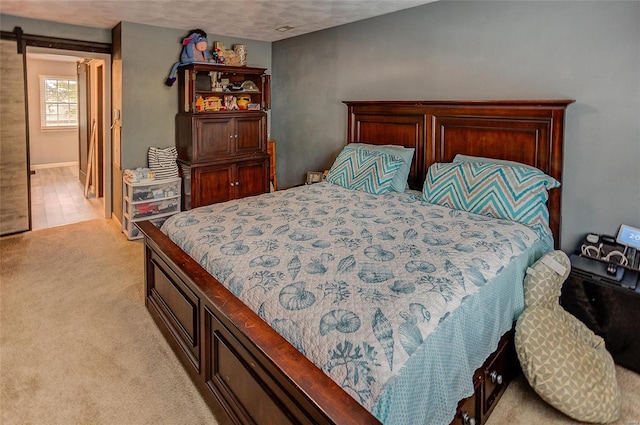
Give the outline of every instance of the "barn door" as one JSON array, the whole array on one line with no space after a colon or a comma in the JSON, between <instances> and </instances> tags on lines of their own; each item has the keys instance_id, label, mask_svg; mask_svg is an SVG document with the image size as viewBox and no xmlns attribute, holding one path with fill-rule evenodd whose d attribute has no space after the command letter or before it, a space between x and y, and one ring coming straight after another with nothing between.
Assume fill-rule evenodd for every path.
<instances>
[{"instance_id":1,"label":"barn door","mask_svg":"<svg viewBox=\"0 0 640 425\"><path fill-rule=\"evenodd\" d=\"M25 71L26 67L25 46L21 46L18 54L18 41L4 38L0 40L0 111L0 236L30 230L31 226L30 211L30 191L28 129L27 123L26 84Z\"/></svg>"}]
</instances>

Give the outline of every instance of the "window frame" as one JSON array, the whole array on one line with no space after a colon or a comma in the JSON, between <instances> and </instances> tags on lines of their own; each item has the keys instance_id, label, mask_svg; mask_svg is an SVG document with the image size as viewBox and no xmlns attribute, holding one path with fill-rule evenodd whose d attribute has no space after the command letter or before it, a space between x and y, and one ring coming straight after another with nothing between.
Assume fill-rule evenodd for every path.
<instances>
[{"instance_id":1,"label":"window frame","mask_svg":"<svg viewBox=\"0 0 640 425\"><path fill-rule=\"evenodd\" d=\"M78 80L77 76L72 76L48 75L42 74L39 75L40 87L39 93L40 97L40 126L42 131L77 130L79 127L78 122L79 118L78 103ZM58 82L74 82L76 89L75 102L47 102L45 90L45 84L46 80L55 80ZM75 123L50 124L47 120L47 107L49 104L62 105L74 105L76 113L75 116Z\"/></svg>"}]
</instances>

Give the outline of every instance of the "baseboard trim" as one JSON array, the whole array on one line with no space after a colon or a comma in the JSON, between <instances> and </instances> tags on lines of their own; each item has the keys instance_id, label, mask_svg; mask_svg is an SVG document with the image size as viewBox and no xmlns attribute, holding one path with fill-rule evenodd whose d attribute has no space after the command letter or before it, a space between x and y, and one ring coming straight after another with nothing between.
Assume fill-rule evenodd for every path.
<instances>
[{"instance_id":1,"label":"baseboard trim","mask_svg":"<svg viewBox=\"0 0 640 425\"><path fill-rule=\"evenodd\" d=\"M122 229L122 224L121 222L116 215L112 213L111 219L117 224L118 228Z\"/></svg>"},{"instance_id":2,"label":"baseboard trim","mask_svg":"<svg viewBox=\"0 0 640 425\"><path fill-rule=\"evenodd\" d=\"M72 166L76 166L78 165L78 161L73 161L75 162L65 162L57 163L41 164L31 165L29 169L33 170L63 167Z\"/></svg>"}]
</instances>

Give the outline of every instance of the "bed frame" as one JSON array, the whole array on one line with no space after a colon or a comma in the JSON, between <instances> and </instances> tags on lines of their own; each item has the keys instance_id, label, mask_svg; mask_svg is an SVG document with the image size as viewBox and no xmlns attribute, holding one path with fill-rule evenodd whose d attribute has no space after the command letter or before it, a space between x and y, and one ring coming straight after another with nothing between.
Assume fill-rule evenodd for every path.
<instances>
[{"instance_id":1,"label":"bed frame","mask_svg":"<svg viewBox=\"0 0 640 425\"><path fill-rule=\"evenodd\" d=\"M376 424L380 422L301 354L164 235L149 220L138 224L145 237L145 303L151 315L221 424ZM457 153L511 160L533 165L560 181L562 177L564 112L571 100L523 101L345 101L348 108L348 142L364 142L378 144L399 144L416 149L409 179L411 188L420 189L429 166L435 162L450 162ZM512 344L512 331L502 338L497 349L473 376L475 394L460 402L453 424L483 424L511 379L519 371ZM551 227L558 247L560 232L560 189L553 189L549 201Z\"/></svg>"}]
</instances>

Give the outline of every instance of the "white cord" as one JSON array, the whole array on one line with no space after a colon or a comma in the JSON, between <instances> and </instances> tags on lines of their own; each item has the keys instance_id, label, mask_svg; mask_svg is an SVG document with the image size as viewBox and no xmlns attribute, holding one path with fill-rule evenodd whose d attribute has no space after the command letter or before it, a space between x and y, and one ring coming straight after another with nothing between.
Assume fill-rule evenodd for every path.
<instances>
[{"instance_id":1,"label":"white cord","mask_svg":"<svg viewBox=\"0 0 640 425\"><path fill-rule=\"evenodd\" d=\"M593 245L589 245L583 244L581 247L581 253L586 256L593 258L599 259L600 257L601 249L603 245L601 242L598 246Z\"/></svg>"},{"instance_id":2,"label":"white cord","mask_svg":"<svg viewBox=\"0 0 640 425\"><path fill-rule=\"evenodd\" d=\"M625 247L625 252L621 252L617 250L613 250L603 257L602 254L602 249L603 245L601 242L598 246L592 245L583 244L581 247L581 251L582 255L601 260L609 262L614 263L614 262L612 257L619 257L617 264L624 266L628 266L628 260L625 255L626 251Z\"/></svg>"},{"instance_id":3,"label":"white cord","mask_svg":"<svg viewBox=\"0 0 640 425\"><path fill-rule=\"evenodd\" d=\"M621 252L617 250L616 250L609 252L606 256L602 258L605 261L614 263L613 262L611 258L612 256L616 256L620 257L618 263L620 265L625 266L628 264L628 260L625 255Z\"/></svg>"}]
</instances>

